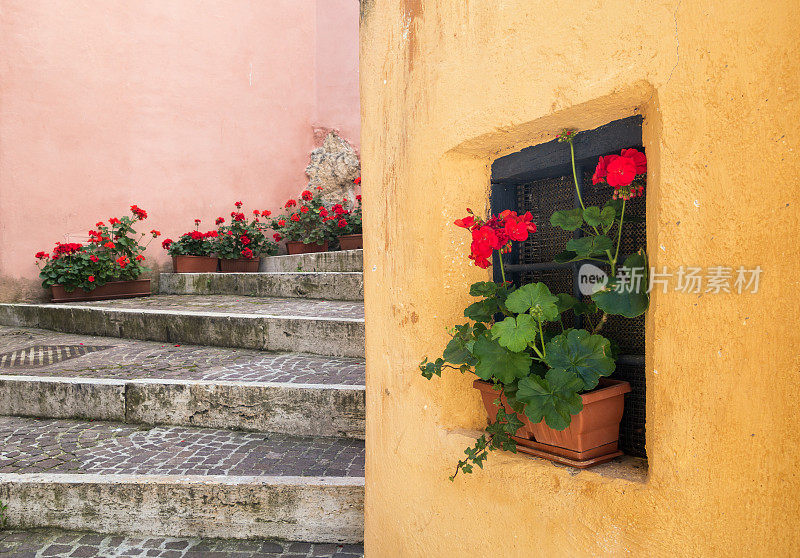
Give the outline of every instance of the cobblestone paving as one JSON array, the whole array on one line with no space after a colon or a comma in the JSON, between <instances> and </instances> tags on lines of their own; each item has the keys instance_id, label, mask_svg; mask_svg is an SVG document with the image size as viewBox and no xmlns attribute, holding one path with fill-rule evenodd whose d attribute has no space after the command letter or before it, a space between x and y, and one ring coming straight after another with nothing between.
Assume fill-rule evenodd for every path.
<instances>
[{"instance_id":1,"label":"cobblestone paving","mask_svg":"<svg viewBox=\"0 0 800 558\"><path fill-rule=\"evenodd\" d=\"M106 308L171 310L200 312L233 313L280 316L319 317L357 319L364 319L364 302L344 301L335 301L289 298L272 298L229 295L155 295L155 296L116 300L68 303L74 305Z\"/></svg>"},{"instance_id":2,"label":"cobblestone paving","mask_svg":"<svg viewBox=\"0 0 800 558\"><path fill-rule=\"evenodd\" d=\"M365 371L363 360L300 354L281 354L250 350L181 345L67 334L37 329L0 326L0 354L37 345L65 345L110 346L110 348L46 366L23 368L8 368L0 370L1 374L124 379L149 379L272 382L304 384L329 384L364 385Z\"/></svg>"},{"instance_id":3,"label":"cobblestone paving","mask_svg":"<svg viewBox=\"0 0 800 558\"><path fill-rule=\"evenodd\" d=\"M271 476L335 476L364 477L364 441L327 438L296 437L284 435L182 427L145 427L118 423L0 417L0 473L58 473Z\"/></svg>"},{"instance_id":4,"label":"cobblestone paving","mask_svg":"<svg viewBox=\"0 0 800 558\"><path fill-rule=\"evenodd\" d=\"M126 556L173 558L331 558L364 558L363 545L320 544L276 541L239 541L210 539L154 537L150 538L114 536L47 529L28 531L0 531L0 558L32 558L55 557L88 558L98 557L107 558Z\"/></svg>"}]
</instances>

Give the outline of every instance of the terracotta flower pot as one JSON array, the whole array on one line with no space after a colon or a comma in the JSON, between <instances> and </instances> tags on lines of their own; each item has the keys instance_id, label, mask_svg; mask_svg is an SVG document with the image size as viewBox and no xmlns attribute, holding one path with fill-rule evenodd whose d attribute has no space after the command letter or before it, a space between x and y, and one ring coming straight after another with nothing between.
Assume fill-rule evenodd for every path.
<instances>
[{"instance_id":1,"label":"terracotta flower pot","mask_svg":"<svg viewBox=\"0 0 800 558\"><path fill-rule=\"evenodd\" d=\"M241 258L237 259L220 259L220 272L259 272L260 258L244 259L246 258Z\"/></svg>"},{"instance_id":2,"label":"terracotta flower pot","mask_svg":"<svg viewBox=\"0 0 800 558\"><path fill-rule=\"evenodd\" d=\"M217 271L218 257L201 256L179 255L177 256L172 256L173 266L174 273L208 273Z\"/></svg>"},{"instance_id":3,"label":"terracotta flower pot","mask_svg":"<svg viewBox=\"0 0 800 558\"><path fill-rule=\"evenodd\" d=\"M338 237L340 248L342 250L348 250L359 249L363 248L363 238L362 234L355 234L351 235L346 235Z\"/></svg>"},{"instance_id":4,"label":"terracotta flower pot","mask_svg":"<svg viewBox=\"0 0 800 558\"><path fill-rule=\"evenodd\" d=\"M544 421L534 424L523 414L516 413L523 424L514 437L518 451L576 467L585 468L608 461L622 454L618 449L619 427L624 407L624 394L631 391L630 384L624 381L601 378L598 388L580 395L584 405L581 412L573 416L569 427L561 432L547 426ZM498 392L493 389L490 383L477 379L473 384L481 393L487 413L491 421L495 420L498 408L494 403L498 397ZM514 413L503 397L502 403L507 413Z\"/></svg>"},{"instance_id":5,"label":"terracotta flower pot","mask_svg":"<svg viewBox=\"0 0 800 558\"><path fill-rule=\"evenodd\" d=\"M54 285L50 287L51 291L51 298L52 302L64 302L89 301L115 299L148 296L151 294L150 287L150 279L139 279L141 280L118 281L107 283L90 291L86 291L80 288L78 288L71 292L67 292L62 285Z\"/></svg>"},{"instance_id":6,"label":"terracotta flower pot","mask_svg":"<svg viewBox=\"0 0 800 558\"><path fill-rule=\"evenodd\" d=\"M329 244L327 241L322 244L307 244L297 241L287 241L287 248L288 254L292 254L315 253L328 251Z\"/></svg>"}]
</instances>

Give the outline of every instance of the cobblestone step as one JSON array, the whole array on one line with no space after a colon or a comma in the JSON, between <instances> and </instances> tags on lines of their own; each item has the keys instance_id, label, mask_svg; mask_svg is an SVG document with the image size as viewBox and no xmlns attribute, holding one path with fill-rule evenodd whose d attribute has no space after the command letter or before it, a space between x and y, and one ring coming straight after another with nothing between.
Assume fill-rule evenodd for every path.
<instances>
[{"instance_id":1,"label":"cobblestone step","mask_svg":"<svg viewBox=\"0 0 800 558\"><path fill-rule=\"evenodd\" d=\"M229 294L243 296L305 298L318 299L354 301L363 301L363 274L358 272L273 272L266 273L162 273L159 277L159 289L161 294L191 294L206 295Z\"/></svg>"},{"instance_id":2,"label":"cobblestone step","mask_svg":"<svg viewBox=\"0 0 800 558\"><path fill-rule=\"evenodd\" d=\"M315 438L197 428L175 427L144 428L118 423L0 417L0 500L7 504L7 517L11 528L59 527L66 529L135 535L166 535L175 537L262 538L337 543L359 543L363 538L364 445L361 441L330 438Z\"/></svg>"},{"instance_id":3,"label":"cobblestone step","mask_svg":"<svg viewBox=\"0 0 800 558\"><path fill-rule=\"evenodd\" d=\"M158 295L144 298L64 304L0 304L0 325L43 328L62 332L177 343L262 350L299 352L331 356L364 357L364 303L349 301L331 301L279 298L245 297L230 295Z\"/></svg>"},{"instance_id":4,"label":"cobblestone step","mask_svg":"<svg viewBox=\"0 0 800 558\"><path fill-rule=\"evenodd\" d=\"M43 330L0 326L0 415L52 418L79 418L137 423L200 426L318 436L339 436L363 439L365 425L364 360L291 353L269 353L258 351L168 344L57 333ZM74 349L98 349L81 354L72 354Z\"/></svg>"},{"instance_id":5,"label":"cobblestone step","mask_svg":"<svg viewBox=\"0 0 800 558\"><path fill-rule=\"evenodd\" d=\"M13 558L62 557L87 558L95 557L114 558L125 556L138 556L150 558L364 558L363 544L333 544L301 542L287 542L276 540L236 540L165 537L136 537L68 531L57 529L37 529L26 531L0 531L0 555Z\"/></svg>"},{"instance_id":6,"label":"cobblestone step","mask_svg":"<svg viewBox=\"0 0 800 558\"><path fill-rule=\"evenodd\" d=\"M260 267L260 271L267 272L358 272L363 270L363 250L354 250L308 254L277 256L262 258Z\"/></svg>"}]
</instances>

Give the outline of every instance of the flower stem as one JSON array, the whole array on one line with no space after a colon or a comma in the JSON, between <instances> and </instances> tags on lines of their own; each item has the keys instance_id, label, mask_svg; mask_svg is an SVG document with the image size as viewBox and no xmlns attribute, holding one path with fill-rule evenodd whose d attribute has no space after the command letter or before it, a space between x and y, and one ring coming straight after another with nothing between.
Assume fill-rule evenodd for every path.
<instances>
[{"instance_id":1,"label":"flower stem","mask_svg":"<svg viewBox=\"0 0 800 558\"><path fill-rule=\"evenodd\" d=\"M501 274L503 282L504 286L506 282L506 276L505 276L503 260L502 256L502 252L498 249L498 254L500 265Z\"/></svg>"},{"instance_id":2,"label":"flower stem","mask_svg":"<svg viewBox=\"0 0 800 558\"><path fill-rule=\"evenodd\" d=\"M545 341L544 340L542 326L542 322L538 320L537 319L542 345L542 353L543 357L546 357Z\"/></svg>"},{"instance_id":3,"label":"flower stem","mask_svg":"<svg viewBox=\"0 0 800 558\"><path fill-rule=\"evenodd\" d=\"M580 189L577 176L575 161L575 156L573 142L571 138L568 143L569 143L571 152L571 160L573 176L576 192L581 206L585 211L585 206L582 200ZM595 233L597 230L595 227Z\"/></svg>"},{"instance_id":4,"label":"flower stem","mask_svg":"<svg viewBox=\"0 0 800 558\"><path fill-rule=\"evenodd\" d=\"M619 254L619 250L621 242L621 236L623 224L625 210L626 200L623 199L622 210L621 209L620 221L618 231L618 236L616 249L614 258L613 259L611 267L612 267L612 275L615 276L616 266L617 261Z\"/></svg>"}]
</instances>

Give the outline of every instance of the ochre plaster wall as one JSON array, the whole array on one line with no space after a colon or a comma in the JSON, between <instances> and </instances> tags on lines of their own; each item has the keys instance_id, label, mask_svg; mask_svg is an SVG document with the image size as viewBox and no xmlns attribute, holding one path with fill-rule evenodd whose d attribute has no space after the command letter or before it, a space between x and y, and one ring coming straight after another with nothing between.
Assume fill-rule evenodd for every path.
<instances>
[{"instance_id":1,"label":"ochre plaster wall","mask_svg":"<svg viewBox=\"0 0 800 558\"><path fill-rule=\"evenodd\" d=\"M51 248L56 241L81 241L96 221L126 212L133 202L150 212L143 230L154 228L173 238L192 228L196 216L210 229L217 215L228 216L235 201L242 200L248 209L277 209L288 196L297 194L305 184L309 151L315 147L314 126L341 130L347 139L357 144L359 131L357 34L358 0L243 0L220 2L201 0L77 0L71 1L7 0L0 8L0 300L39 295L33 253ZM165 264L167 257L157 242L147 252L149 264Z\"/></svg>"},{"instance_id":2,"label":"ochre plaster wall","mask_svg":"<svg viewBox=\"0 0 800 558\"><path fill-rule=\"evenodd\" d=\"M548 1L362 0L361 54L362 146L365 211L365 289L367 309L367 458L366 551L370 557L425 556L794 556L799 554L800 490L797 378L800 361L797 230L800 219L798 100L800 5L793 0L765 2ZM644 141L648 156L648 251L653 266L762 266L763 274L758 294L653 294L647 318L647 446L650 470L643 482L590 470L577 472L542 461L509 454L492 455L483 470L450 483L446 478L486 418L470 379L456 373L428 382L415 368L423 355L437 356L468 300L467 285L488 275L467 262L469 236L450 224L468 208L486 209L491 162L498 156L552 139L561 127L588 129L639 112L645 116Z\"/></svg>"}]
</instances>

